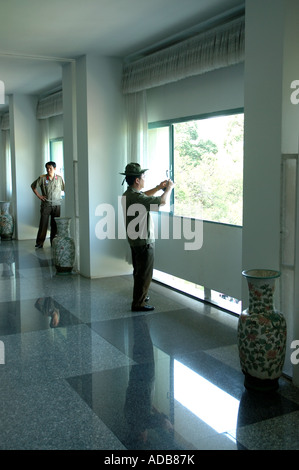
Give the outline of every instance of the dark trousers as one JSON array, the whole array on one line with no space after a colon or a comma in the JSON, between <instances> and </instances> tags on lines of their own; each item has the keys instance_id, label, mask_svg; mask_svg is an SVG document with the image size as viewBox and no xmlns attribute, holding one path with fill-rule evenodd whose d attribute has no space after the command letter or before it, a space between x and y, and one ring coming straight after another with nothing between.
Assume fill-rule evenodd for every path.
<instances>
[{"instance_id":1,"label":"dark trousers","mask_svg":"<svg viewBox=\"0 0 299 470\"><path fill-rule=\"evenodd\" d=\"M131 246L133 269L133 276L134 282L132 307L139 307L145 305L145 300L147 296L149 287L151 283L152 279L154 263L154 244L146 244L148 245L136 246L137 247Z\"/></svg>"},{"instance_id":2,"label":"dark trousers","mask_svg":"<svg viewBox=\"0 0 299 470\"><path fill-rule=\"evenodd\" d=\"M41 206L41 211L40 222L36 242L37 245L43 245L46 237L49 223L49 217L50 219L50 237L51 245L53 239L57 233L57 228L56 223L54 219L56 217L60 217L60 206L48 206L44 205L46 206Z\"/></svg>"}]
</instances>

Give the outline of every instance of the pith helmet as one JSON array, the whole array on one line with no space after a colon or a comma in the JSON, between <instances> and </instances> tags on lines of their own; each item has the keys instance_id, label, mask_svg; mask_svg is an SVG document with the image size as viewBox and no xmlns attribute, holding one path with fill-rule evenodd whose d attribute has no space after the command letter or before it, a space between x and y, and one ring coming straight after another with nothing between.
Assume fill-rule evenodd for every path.
<instances>
[{"instance_id":1,"label":"pith helmet","mask_svg":"<svg viewBox=\"0 0 299 470\"><path fill-rule=\"evenodd\" d=\"M140 164L131 162L133 163L126 164L125 172L124 173L120 173L121 175L130 176L138 176L148 170L146 169L142 169L140 165Z\"/></svg>"}]
</instances>

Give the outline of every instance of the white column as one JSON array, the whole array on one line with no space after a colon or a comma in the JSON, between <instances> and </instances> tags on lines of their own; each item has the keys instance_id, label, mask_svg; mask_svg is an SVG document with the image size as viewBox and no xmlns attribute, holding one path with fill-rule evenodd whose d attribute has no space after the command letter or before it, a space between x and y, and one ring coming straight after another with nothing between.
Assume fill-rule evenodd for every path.
<instances>
[{"instance_id":1,"label":"white column","mask_svg":"<svg viewBox=\"0 0 299 470\"><path fill-rule=\"evenodd\" d=\"M114 210L117 218L118 206L118 198L123 190L119 174L123 169L124 154L123 109L123 97L121 91L121 83L122 61L118 59L103 57L95 55L88 55L79 59L76 66L78 130L78 184L80 223L80 270L83 275L90 277L98 277L118 275L129 272L129 265L124 261L127 240L118 240L117 230L114 238L99 239L96 232L97 225L101 218L97 213L97 208L105 203Z\"/></svg>"},{"instance_id":2,"label":"white column","mask_svg":"<svg viewBox=\"0 0 299 470\"><path fill-rule=\"evenodd\" d=\"M281 270L281 254L282 226L281 222L282 176L281 165L285 154L298 154L298 130L299 120L298 109L290 101L290 85L292 80L299 79L299 64L296 48L299 38L298 30L299 6L297 0L247 0L246 5L245 87L245 142L244 165L244 215L243 238L243 269L256 268L269 268ZM296 369L292 371L290 342L294 339L299 339L298 319L299 305L299 257L294 263L294 279L285 279L286 273L282 269L282 278L277 287L277 295L283 287L282 298L286 297L286 289L291 294L281 303L289 302L284 312L288 326L288 344L286 354L285 370L299 386ZM244 280L243 289L244 309L247 305L247 287ZM298 252L299 230L296 231L294 253ZM277 308L282 307L276 295Z\"/></svg>"},{"instance_id":3,"label":"white column","mask_svg":"<svg viewBox=\"0 0 299 470\"><path fill-rule=\"evenodd\" d=\"M289 284L289 290L285 293L286 301L289 301L289 325L287 361L293 351L295 354L296 363L299 359L299 351L297 352L291 348L292 342L299 340L299 216L299 170L298 151L299 129L299 86L296 84L297 92L293 87L295 81L299 82L299 56L298 52L299 34L299 4L297 0L286 0L285 5L285 32L284 55L284 75L283 98L282 149L283 154L297 157L297 195L296 192L296 186L293 190L294 212L292 215L294 219L294 223L290 222L284 229L284 239L286 238L291 248L294 255L294 268L293 277L290 277ZM299 387L299 364L292 363L293 375L293 383ZM292 210L287 206L285 210Z\"/></svg>"}]
</instances>

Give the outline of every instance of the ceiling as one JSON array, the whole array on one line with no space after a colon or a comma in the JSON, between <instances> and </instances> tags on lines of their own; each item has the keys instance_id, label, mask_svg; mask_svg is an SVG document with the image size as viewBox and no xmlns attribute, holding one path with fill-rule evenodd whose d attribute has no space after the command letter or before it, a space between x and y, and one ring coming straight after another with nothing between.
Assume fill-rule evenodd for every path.
<instances>
[{"instance_id":1,"label":"ceiling","mask_svg":"<svg viewBox=\"0 0 299 470\"><path fill-rule=\"evenodd\" d=\"M234 12L244 5L245 0L70 0L0 0L1 13L0 20L0 79L4 84L6 95L16 93L39 94L58 85L61 81L61 65L66 61L88 53L124 58L148 49L153 46L158 47L166 41L166 44L174 40L183 32L191 34L200 25L204 24L210 19L229 11Z\"/></svg>"}]
</instances>

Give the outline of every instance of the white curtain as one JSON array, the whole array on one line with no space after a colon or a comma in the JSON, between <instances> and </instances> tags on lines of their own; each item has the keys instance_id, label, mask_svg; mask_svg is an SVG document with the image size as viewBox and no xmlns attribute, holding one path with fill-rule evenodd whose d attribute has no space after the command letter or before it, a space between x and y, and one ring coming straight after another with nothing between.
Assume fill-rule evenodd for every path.
<instances>
[{"instance_id":1,"label":"white curtain","mask_svg":"<svg viewBox=\"0 0 299 470\"><path fill-rule=\"evenodd\" d=\"M127 143L126 148L126 162L138 162L141 166L145 166L147 162L147 133L148 121L147 116L146 91L139 91L141 92L130 94L125 96L126 106L126 123L127 127L126 132Z\"/></svg>"},{"instance_id":2,"label":"white curtain","mask_svg":"<svg viewBox=\"0 0 299 470\"><path fill-rule=\"evenodd\" d=\"M191 38L135 61L131 63L125 64L123 72L123 93L132 93L158 86L196 75L202 74L209 71L239 63L244 60L245 38L245 23L244 16L237 19L216 27Z\"/></svg>"},{"instance_id":3,"label":"white curtain","mask_svg":"<svg viewBox=\"0 0 299 470\"><path fill-rule=\"evenodd\" d=\"M40 131L41 147L41 151L42 161L44 165L50 160L49 137L49 120L48 118L46 119L41 119L39 122Z\"/></svg>"},{"instance_id":4,"label":"white curtain","mask_svg":"<svg viewBox=\"0 0 299 470\"><path fill-rule=\"evenodd\" d=\"M11 157L10 134L10 130L9 113L5 113L2 117L1 121L2 143L2 149L4 158L3 161L3 175L1 179L4 186L3 196L5 201L11 201L12 195L12 172Z\"/></svg>"},{"instance_id":5,"label":"white curtain","mask_svg":"<svg viewBox=\"0 0 299 470\"><path fill-rule=\"evenodd\" d=\"M11 201L12 197L12 171L11 156L10 135L10 131L9 129L1 132L3 132L4 157L5 155L5 191L6 201Z\"/></svg>"},{"instance_id":6,"label":"white curtain","mask_svg":"<svg viewBox=\"0 0 299 470\"><path fill-rule=\"evenodd\" d=\"M63 114L63 97L62 92L58 92L39 100L37 107L37 119L46 119L50 117L59 115Z\"/></svg>"},{"instance_id":7,"label":"white curtain","mask_svg":"<svg viewBox=\"0 0 299 470\"><path fill-rule=\"evenodd\" d=\"M126 126L126 130L125 135L126 135L125 164L132 162L135 162L146 168L147 158L147 134L148 122L147 115L146 92L142 91L137 93L133 93L125 96ZM132 264L132 260L131 251L127 242L124 245L124 259L130 264Z\"/></svg>"}]
</instances>

